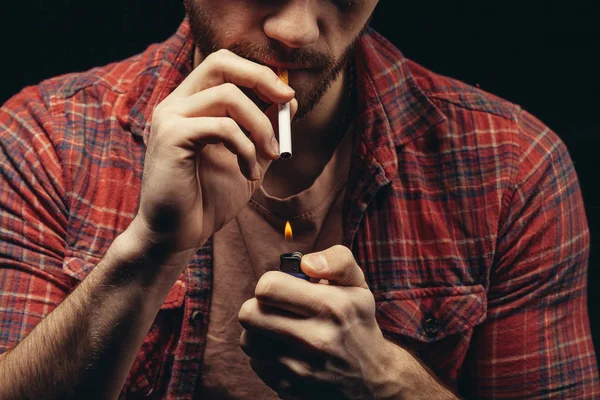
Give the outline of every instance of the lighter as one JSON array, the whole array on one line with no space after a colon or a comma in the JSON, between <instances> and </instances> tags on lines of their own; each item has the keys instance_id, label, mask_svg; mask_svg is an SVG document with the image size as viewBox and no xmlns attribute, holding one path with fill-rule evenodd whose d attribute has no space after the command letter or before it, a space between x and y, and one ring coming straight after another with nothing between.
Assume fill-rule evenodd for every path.
<instances>
[{"instance_id":1,"label":"lighter","mask_svg":"<svg viewBox=\"0 0 600 400\"><path fill-rule=\"evenodd\" d=\"M285 253L280 255L280 265L279 269L280 271L291 275L301 279L309 281L310 277L303 273L300 267L302 253L298 252L291 253Z\"/></svg>"}]
</instances>

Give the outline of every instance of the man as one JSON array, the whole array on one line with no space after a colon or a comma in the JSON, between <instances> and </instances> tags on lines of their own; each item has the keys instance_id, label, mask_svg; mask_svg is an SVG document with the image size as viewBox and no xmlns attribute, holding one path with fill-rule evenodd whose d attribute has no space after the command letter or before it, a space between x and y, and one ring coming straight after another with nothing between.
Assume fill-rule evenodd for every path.
<instances>
[{"instance_id":1,"label":"man","mask_svg":"<svg viewBox=\"0 0 600 400\"><path fill-rule=\"evenodd\" d=\"M187 0L187 18L172 39L124 62L53 79L25 89L0 110L0 392L1 399L40 398L276 398L276 393L285 398L595 398L600 392L586 309L586 276L589 236L575 171L563 143L543 124L517 106L415 65L367 25L378 0L290 1ZM290 101L294 112L292 160L279 160L274 109ZM276 271L281 252L303 251L302 270L313 279L309 282ZM288 68L291 88L281 82L273 70ZM285 221L292 223L294 241L283 240Z\"/></svg>"}]
</instances>

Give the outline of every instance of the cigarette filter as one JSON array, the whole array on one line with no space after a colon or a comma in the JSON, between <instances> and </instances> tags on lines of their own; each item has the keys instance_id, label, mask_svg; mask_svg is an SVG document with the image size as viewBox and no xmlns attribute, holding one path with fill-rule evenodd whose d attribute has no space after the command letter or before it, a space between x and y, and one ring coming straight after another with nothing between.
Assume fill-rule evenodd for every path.
<instances>
[{"instance_id":1,"label":"cigarette filter","mask_svg":"<svg viewBox=\"0 0 600 400\"><path fill-rule=\"evenodd\" d=\"M280 157L283 159L288 159L292 157L291 127L291 109L290 102L284 104L280 104L278 108L279 143L280 149ZM278 68L276 73L285 84L289 84L288 72L287 70Z\"/></svg>"}]
</instances>

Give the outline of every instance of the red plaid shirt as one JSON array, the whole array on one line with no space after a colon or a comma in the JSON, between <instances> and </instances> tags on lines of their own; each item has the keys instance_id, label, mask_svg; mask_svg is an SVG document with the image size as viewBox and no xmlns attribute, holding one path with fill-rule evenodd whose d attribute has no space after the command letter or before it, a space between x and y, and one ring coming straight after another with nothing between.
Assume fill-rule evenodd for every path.
<instances>
[{"instance_id":1,"label":"red plaid shirt","mask_svg":"<svg viewBox=\"0 0 600 400\"><path fill-rule=\"evenodd\" d=\"M356 63L359 102L349 184L344 206L344 244L352 249L377 300L377 317L384 335L415 352L438 377L465 396L481 398L594 398L600 390L586 307L586 280L589 245L588 229L576 174L565 146L551 130L517 106L455 80L435 74L410 61L381 36L369 30L360 43ZM192 42L187 20L171 39L127 60L85 72L58 77L25 89L0 108L0 352L13 347L65 298L100 260L115 237L129 226L138 204L145 147L153 108L191 71ZM212 284L212 248L210 240L197 254L171 291L134 363L121 397L192 398L202 364Z\"/></svg>"}]
</instances>

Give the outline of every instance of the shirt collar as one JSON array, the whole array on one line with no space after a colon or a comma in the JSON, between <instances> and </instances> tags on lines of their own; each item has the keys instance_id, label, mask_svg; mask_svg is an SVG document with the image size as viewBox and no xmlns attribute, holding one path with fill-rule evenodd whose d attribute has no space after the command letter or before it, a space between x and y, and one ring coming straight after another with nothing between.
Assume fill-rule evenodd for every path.
<instances>
[{"instance_id":1,"label":"shirt collar","mask_svg":"<svg viewBox=\"0 0 600 400\"><path fill-rule=\"evenodd\" d=\"M422 136L447 119L418 86L410 70L408 61L398 49L372 29L368 29L361 40L357 49L356 60L359 111L357 131L362 133L361 140L362 146L355 147L356 154L367 167L378 167L383 170L386 181L390 181L396 176L398 167L397 148Z\"/></svg>"},{"instance_id":2,"label":"shirt collar","mask_svg":"<svg viewBox=\"0 0 600 400\"><path fill-rule=\"evenodd\" d=\"M146 144L148 140L151 124L151 119L154 108L178 86L192 70L193 51L194 47L188 19L186 18L180 25L176 33L163 43L151 46L145 53L144 61L147 62L147 66L135 79L127 97L126 106L128 110L125 123L130 127L132 134L142 137Z\"/></svg>"}]
</instances>

